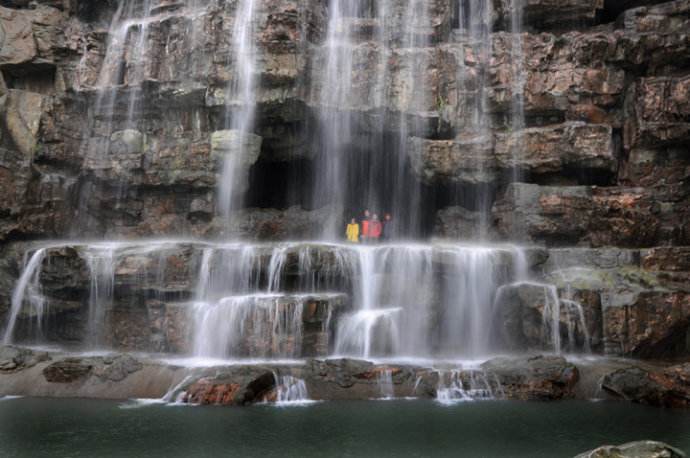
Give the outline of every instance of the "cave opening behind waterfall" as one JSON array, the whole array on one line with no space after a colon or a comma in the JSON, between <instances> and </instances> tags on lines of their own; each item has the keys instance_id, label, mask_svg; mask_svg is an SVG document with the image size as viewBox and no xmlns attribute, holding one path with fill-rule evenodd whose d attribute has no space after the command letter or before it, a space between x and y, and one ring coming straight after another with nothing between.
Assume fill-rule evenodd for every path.
<instances>
[{"instance_id":1,"label":"cave opening behind waterfall","mask_svg":"<svg viewBox=\"0 0 690 458\"><path fill-rule=\"evenodd\" d=\"M413 168L407 150L407 145L398 132L360 130L347 138L348 142L335 147L317 133L299 147L310 149L288 157L278 155L269 142L264 144L259 160L251 169L246 203L247 207L285 209L296 206L308 210L328 209L323 214L335 215L335 233L325 233L325 238L338 237L352 217L361 220L365 209L383 219L388 212L394 220L394 238L420 240L432 237L438 210L450 206L460 206L471 211L479 211L490 207L495 191L475 185L455 185L447 183L425 183Z\"/></svg>"}]
</instances>

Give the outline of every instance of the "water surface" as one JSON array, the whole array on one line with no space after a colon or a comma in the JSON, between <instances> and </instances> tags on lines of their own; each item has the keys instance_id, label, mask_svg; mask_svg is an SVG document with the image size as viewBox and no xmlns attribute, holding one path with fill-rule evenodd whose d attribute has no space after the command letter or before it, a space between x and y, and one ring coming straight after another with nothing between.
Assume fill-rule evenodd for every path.
<instances>
[{"instance_id":1,"label":"water surface","mask_svg":"<svg viewBox=\"0 0 690 458\"><path fill-rule=\"evenodd\" d=\"M504 402L493 401L461 403L451 406L442 406L432 401L325 402L299 407L256 406L245 408L197 407L148 404L138 408L122 408L133 405L108 401L39 399L19 398L0 401L0 457L195 457L236 456L240 457L383 456L451 456L568 457L606 443L621 443L645 438L667 442L690 452L690 412L646 407L624 403L579 401L550 403Z\"/></svg>"}]
</instances>

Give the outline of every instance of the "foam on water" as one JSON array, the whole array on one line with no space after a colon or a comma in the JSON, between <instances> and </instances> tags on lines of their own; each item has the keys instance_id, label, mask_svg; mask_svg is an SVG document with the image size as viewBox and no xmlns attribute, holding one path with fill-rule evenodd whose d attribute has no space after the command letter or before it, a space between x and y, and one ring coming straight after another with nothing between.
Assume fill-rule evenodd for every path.
<instances>
[{"instance_id":1,"label":"foam on water","mask_svg":"<svg viewBox=\"0 0 690 458\"><path fill-rule=\"evenodd\" d=\"M119 405L118 408L123 409L134 409L147 407L157 405L164 405L168 403L162 399L138 398L140 399L131 399Z\"/></svg>"}]
</instances>

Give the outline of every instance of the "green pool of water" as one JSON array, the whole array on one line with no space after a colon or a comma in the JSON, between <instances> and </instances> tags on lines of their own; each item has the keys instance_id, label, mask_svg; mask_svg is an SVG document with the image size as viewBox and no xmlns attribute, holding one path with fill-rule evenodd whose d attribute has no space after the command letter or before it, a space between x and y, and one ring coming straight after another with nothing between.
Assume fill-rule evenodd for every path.
<instances>
[{"instance_id":1,"label":"green pool of water","mask_svg":"<svg viewBox=\"0 0 690 458\"><path fill-rule=\"evenodd\" d=\"M606 443L616 444L639 439L661 440L690 452L690 411L658 409L624 403L575 401L550 403L524 402L474 402L443 406L431 401L326 402L299 407L258 406L243 408L201 407L152 405L136 408L123 408L123 403L106 401L41 399L20 398L0 400L0 457L204 457L227 456L248 457L375 456L568 457Z\"/></svg>"}]
</instances>

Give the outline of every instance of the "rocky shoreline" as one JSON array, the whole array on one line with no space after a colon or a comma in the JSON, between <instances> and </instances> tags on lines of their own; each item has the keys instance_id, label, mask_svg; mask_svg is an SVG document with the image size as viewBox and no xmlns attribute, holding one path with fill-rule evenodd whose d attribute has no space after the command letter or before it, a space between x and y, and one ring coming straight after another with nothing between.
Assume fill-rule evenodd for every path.
<instances>
[{"instance_id":1,"label":"rocky shoreline","mask_svg":"<svg viewBox=\"0 0 690 458\"><path fill-rule=\"evenodd\" d=\"M0 348L0 395L109 399L123 400L145 398L193 404L245 405L276 400L276 392L284 376L303 381L310 400L364 400L385 397L430 399L439 397L439 391L450 387L462 392L469 398L542 401L570 399L621 399L654 406L673 407L690 407L690 364L659 366L624 359L594 358L569 360L561 356L541 355L496 357L479 364L464 364L441 362L412 364L389 362L373 362L351 359L312 359L289 361L229 362L194 367L184 360L159 359L152 355L138 355L125 353L79 354L6 346Z\"/></svg>"}]
</instances>

